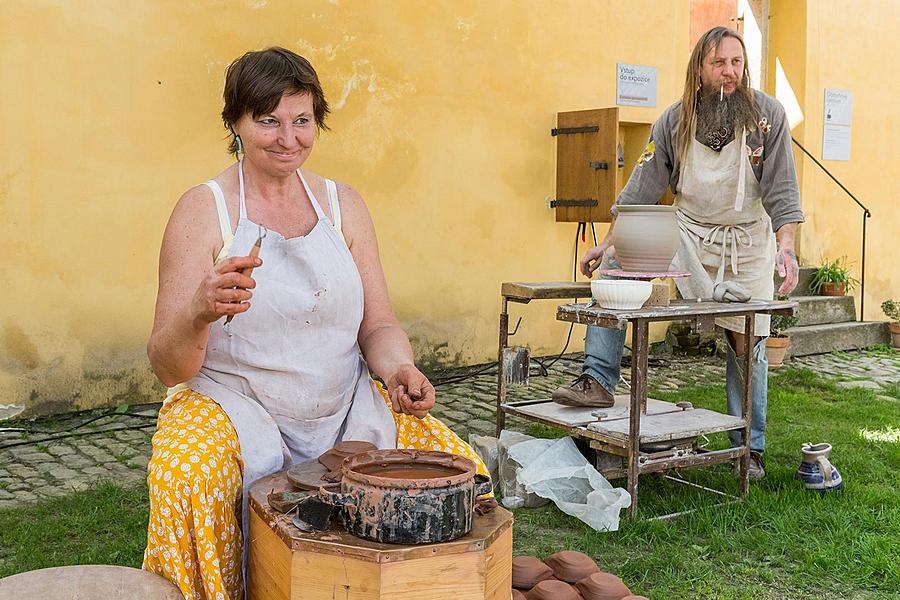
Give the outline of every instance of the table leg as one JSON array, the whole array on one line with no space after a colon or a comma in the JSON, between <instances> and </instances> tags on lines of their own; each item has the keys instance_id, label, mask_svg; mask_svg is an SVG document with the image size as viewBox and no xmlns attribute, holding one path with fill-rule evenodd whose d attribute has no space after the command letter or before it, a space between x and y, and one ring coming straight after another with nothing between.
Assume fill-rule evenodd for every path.
<instances>
[{"instance_id":1,"label":"table leg","mask_svg":"<svg viewBox=\"0 0 900 600\"><path fill-rule=\"evenodd\" d=\"M750 436L752 415L751 400L752 373L751 369L753 359L752 354L754 346L753 341L755 318L754 314L745 315L743 370L744 374L742 392L742 418L746 421L742 433L741 438L744 451L740 459L740 492L742 496L749 492L749 486Z\"/></svg>"},{"instance_id":2,"label":"table leg","mask_svg":"<svg viewBox=\"0 0 900 600\"><path fill-rule=\"evenodd\" d=\"M631 504L629 508L629 516L635 516L637 511L638 478L639 474L638 459L640 452L640 421L641 415L646 413L646 382L648 366L649 326L648 320L637 319L632 322L631 392L629 420L629 444L627 461L628 479L627 489L631 497Z\"/></svg>"},{"instance_id":3,"label":"table leg","mask_svg":"<svg viewBox=\"0 0 900 600\"><path fill-rule=\"evenodd\" d=\"M506 401L506 381L504 367L503 352L507 345L508 341L508 300L503 296L499 324L498 368L498 378L495 421L496 427L496 436L499 438L501 432L505 426L505 414L500 406Z\"/></svg>"}]
</instances>

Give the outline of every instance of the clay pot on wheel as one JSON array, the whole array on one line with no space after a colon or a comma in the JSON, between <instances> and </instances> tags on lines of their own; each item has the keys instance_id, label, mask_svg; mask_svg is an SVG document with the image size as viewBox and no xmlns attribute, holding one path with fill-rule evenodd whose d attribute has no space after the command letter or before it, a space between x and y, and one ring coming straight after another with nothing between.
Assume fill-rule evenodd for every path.
<instances>
[{"instance_id":1,"label":"clay pot on wheel","mask_svg":"<svg viewBox=\"0 0 900 600\"><path fill-rule=\"evenodd\" d=\"M618 213L613 231L613 244L618 259L624 271L657 272L669 271L671 263L679 247L680 235L674 206L658 205L617 205Z\"/></svg>"}]
</instances>

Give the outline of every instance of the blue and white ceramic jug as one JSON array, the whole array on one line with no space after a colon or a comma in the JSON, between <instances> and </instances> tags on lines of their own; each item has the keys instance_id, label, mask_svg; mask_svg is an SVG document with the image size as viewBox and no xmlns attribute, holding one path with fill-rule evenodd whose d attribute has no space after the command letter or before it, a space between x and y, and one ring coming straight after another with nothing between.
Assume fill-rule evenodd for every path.
<instances>
[{"instance_id":1,"label":"blue and white ceramic jug","mask_svg":"<svg viewBox=\"0 0 900 600\"><path fill-rule=\"evenodd\" d=\"M802 481L807 489L822 493L829 491L838 491L843 489L843 481L839 472L830 462L828 458L832 445L825 443L815 444L807 443L801 447L802 461L796 473L796 478Z\"/></svg>"}]
</instances>

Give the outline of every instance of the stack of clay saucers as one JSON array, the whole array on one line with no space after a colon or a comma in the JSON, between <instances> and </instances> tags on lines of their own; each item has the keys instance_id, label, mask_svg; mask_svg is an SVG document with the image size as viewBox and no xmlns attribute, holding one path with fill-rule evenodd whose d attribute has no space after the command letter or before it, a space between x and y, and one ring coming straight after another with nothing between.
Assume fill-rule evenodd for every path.
<instances>
[{"instance_id":1,"label":"stack of clay saucers","mask_svg":"<svg viewBox=\"0 0 900 600\"><path fill-rule=\"evenodd\" d=\"M601 571L591 557L576 551L562 551L547 557L543 562L534 556L521 556L513 558L512 571L512 600L648 600L644 597L633 595L626 585L615 575Z\"/></svg>"}]
</instances>

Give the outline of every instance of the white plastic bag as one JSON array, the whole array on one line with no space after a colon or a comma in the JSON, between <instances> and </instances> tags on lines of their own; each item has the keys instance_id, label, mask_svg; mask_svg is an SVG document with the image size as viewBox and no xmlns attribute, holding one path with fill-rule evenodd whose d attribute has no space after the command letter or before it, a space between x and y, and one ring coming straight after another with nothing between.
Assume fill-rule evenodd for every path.
<instances>
[{"instance_id":1,"label":"white plastic bag","mask_svg":"<svg viewBox=\"0 0 900 600\"><path fill-rule=\"evenodd\" d=\"M527 442L512 445L509 450L510 458L522 465L517 474L517 481L529 492L553 501L560 510L579 519L598 531L617 531L619 524L620 510L631 505L631 499L627 490L613 487L579 452L571 438L566 437L556 440L537 440L551 443L543 448L538 445Z\"/></svg>"},{"instance_id":2,"label":"white plastic bag","mask_svg":"<svg viewBox=\"0 0 900 600\"><path fill-rule=\"evenodd\" d=\"M499 442L498 438L492 436L480 435L473 433L469 435L469 444L482 460L490 474L491 479L493 486L498 487L499 477L499 459L498 455L499 447Z\"/></svg>"},{"instance_id":3,"label":"white plastic bag","mask_svg":"<svg viewBox=\"0 0 900 600\"><path fill-rule=\"evenodd\" d=\"M540 449L535 455L539 454L553 441L540 439L513 431L503 430L499 438L498 447L499 479L495 485L495 492L498 486L502 494L501 503L505 508L530 508L542 506L548 504L549 500L532 493L528 493L523 485L518 482L517 473L522 465L510 457L509 452L512 447L524 444L530 444L529 448L534 447L533 442L538 442ZM526 450L525 455L535 454Z\"/></svg>"}]
</instances>

